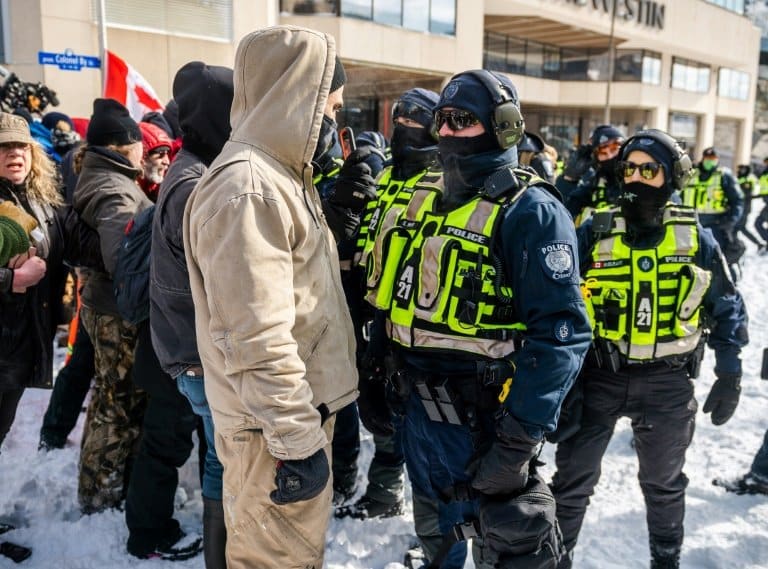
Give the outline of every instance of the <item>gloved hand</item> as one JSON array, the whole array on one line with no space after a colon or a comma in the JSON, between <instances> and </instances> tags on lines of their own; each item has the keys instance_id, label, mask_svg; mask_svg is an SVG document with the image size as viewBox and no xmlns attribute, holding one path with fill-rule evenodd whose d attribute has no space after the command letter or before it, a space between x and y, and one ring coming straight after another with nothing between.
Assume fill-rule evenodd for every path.
<instances>
[{"instance_id":1,"label":"gloved hand","mask_svg":"<svg viewBox=\"0 0 768 569\"><path fill-rule=\"evenodd\" d=\"M361 365L360 374L360 379L358 387L360 394L357 402L360 418L365 428L374 435L381 436L392 436L395 432L391 410L387 402L386 383L386 374L383 361L367 360Z\"/></svg>"},{"instance_id":2,"label":"gloved hand","mask_svg":"<svg viewBox=\"0 0 768 569\"><path fill-rule=\"evenodd\" d=\"M717 373L718 378L713 385L704 404L703 413L711 413L711 420L714 425L718 426L727 422L731 417L735 411L739 401L741 375L734 373L722 373Z\"/></svg>"},{"instance_id":3,"label":"gloved hand","mask_svg":"<svg viewBox=\"0 0 768 569\"><path fill-rule=\"evenodd\" d=\"M366 146L355 150L348 156L340 170L335 183L335 190L330 199L333 203L349 209L359 214L364 208L366 203L370 200L376 198L376 185L372 175L372 171L369 165L364 162L371 154L371 148Z\"/></svg>"},{"instance_id":4,"label":"gloved hand","mask_svg":"<svg viewBox=\"0 0 768 569\"><path fill-rule=\"evenodd\" d=\"M338 245L342 241L351 239L356 235L360 222L360 216L349 209L333 203L332 198L322 201L322 207L328 224Z\"/></svg>"},{"instance_id":5,"label":"gloved hand","mask_svg":"<svg viewBox=\"0 0 768 569\"><path fill-rule=\"evenodd\" d=\"M496 440L491 444L489 449L477 459L470 463L466 472L473 477L471 484L472 488L483 494L490 495L505 495L517 492L527 485L530 466L530 462L534 458L539 441L529 436L518 422L509 413L503 413L497 421L496 428Z\"/></svg>"},{"instance_id":6,"label":"gloved hand","mask_svg":"<svg viewBox=\"0 0 768 569\"><path fill-rule=\"evenodd\" d=\"M320 449L310 456L299 460L277 460L275 482L277 489L270 493L271 500L278 505L283 505L312 499L319 495L327 484L330 476L329 464L324 450Z\"/></svg>"}]
</instances>

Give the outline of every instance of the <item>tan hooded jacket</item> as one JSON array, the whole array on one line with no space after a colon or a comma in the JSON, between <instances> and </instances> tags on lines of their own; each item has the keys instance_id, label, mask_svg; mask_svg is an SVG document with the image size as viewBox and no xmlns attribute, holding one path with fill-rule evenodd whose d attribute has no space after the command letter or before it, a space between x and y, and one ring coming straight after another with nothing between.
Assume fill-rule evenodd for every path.
<instances>
[{"instance_id":1,"label":"tan hooded jacket","mask_svg":"<svg viewBox=\"0 0 768 569\"><path fill-rule=\"evenodd\" d=\"M305 458L328 444L316 408L323 403L333 413L356 399L355 339L342 288L336 247L322 212L319 195L313 185L311 163L335 66L335 45L332 36L300 28L281 26L252 32L240 42L235 58L231 137L189 198L184 214L184 242L195 309L198 346L204 368L206 392L217 430L226 435L242 429L262 429L271 455L279 459Z\"/></svg>"}]
</instances>

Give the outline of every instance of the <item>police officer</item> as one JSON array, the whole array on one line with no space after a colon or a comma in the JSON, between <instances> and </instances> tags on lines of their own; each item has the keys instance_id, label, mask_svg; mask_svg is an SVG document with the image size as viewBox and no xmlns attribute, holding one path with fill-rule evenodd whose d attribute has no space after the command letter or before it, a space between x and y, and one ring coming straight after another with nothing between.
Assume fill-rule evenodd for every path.
<instances>
[{"instance_id":1,"label":"police officer","mask_svg":"<svg viewBox=\"0 0 768 569\"><path fill-rule=\"evenodd\" d=\"M532 168L540 178L551 183L555 183L555 164L557 161L557 151L552 147L547 145L541 137L537 134L532 132L526 131L517 148L518 152L518 158L520 166L528 166Z\"/></svg>"},{"instance_id":2,"label":"police officer","mask_svg":"<svg viewBox=\"0 0 768 569\"><path fill-rule=\"evenodd\" d=\"M507 77L481 69L455 75L443 90L435 114L443 176L423 176L407 202L397 200L381 213L366 267L367 299L384 314L383 324L394 351L391 383L404 405L403 446L415 500L444 500L435 534L419 536L427 557L435 567L463 567L466 545L460 540L478 533L477 567L508 567L516 563L529 563L526 567L549 567L561 553L552 503L547 504L548 489L530 467L544 433L554 428L562 399L576 375L589 342L590 327L577 283L575 234L568 215L548 184L517 168L516 145L524 131L516 90ZM531 534L531 517L544 522L542 531Z\"/></svg>"},{"instance_id":3,"label":"police officer","mask_svg":"<svg viewBox=\"0 0 768 569\"><path fill-rule=\"evenodd\" d=\"M761 188L759 179L752 171L751 165L747 164L738 165L737 172L737 180L740 188L744 196L744 206L743 213L735 228L737 232L742 234L758 247L758 251L765 250L765 244L747 228L746 224L751 213L752 201L761 194Z\"/></svg>"},{"instance_id":4,"label":"police officer","mask_svg":"<svg viewBox=\"0 0 768 569\"><path fill-rule=\"evenodd\" d=\"M368 238L369 234L376 234L380 224L382 211L394 202L408 203L414 187L437 162L437 135L434 125L434 109L440 97L436 92L414 87L402 94L392 107L393 132L390 147L391 163L379 174L377 199L367 203L357 240L357 264L370 253L374 237ZM379 400L385 396L383 381L369 380L369 376L374 375L380 380L385 367L381 363L384 353L375 355L371 350L361 370L360 393L358 405L362 422L373 435L375 452L368 471L368 484L365 494L354 504L337 509L336 516L363 519L377 517L389 517L402 514L404 459L400 434L396 432L387 409L379 406Z\"/></svg>"},{"instance_id":5,"label":"police officer","mask_svg":"<svg viewBox=\"0 0 768 569\"><path fill-rule=\"evenodd\" d=\"M742 216L744 205L744 197L738 183L730 170L719 165L719 160L715 147L709 147L703 150L701 163L694 171L692 178L682 191L682 202L686 205L694 207L698 213L702 226L711 229L730 266L737 262L744 250L736 236L736 227ZM734 277L736 272L732 270Z\"/></svg>"},{"instance_id":6,"label":"police officer","mask_svg":"<svg viewBox=\"0 0 768 569\"><path fill-rule=\"evenodd\" d=\"M600 477L600 463L619 417L630 417L639 464L639 482L645 497L653 568L677 568L683 537L684 495L688 480L682 471L686 451L693 435L696 406L691 378L697 377L705 340L715 352L717 377L703 408L716 426L729 420L739 401L741 370L739 351L747 342L747 318L742 298L731 282L715 239L697 223L695 210L668 202L674 191L684 187L691 168L690 160L671 137L659 130L645 130L628 139L621 150L622 193L619 206L600 210L577 231L584 289L595 325L595 341L577 383L583 390L583 409L579 431L559 444L556 454L557 471L551 485L557 501L557 514L569 554L559 568L570 567L573 551L591 494ZM704 328L709 318L713 323L710 331Z\"/></svg>"},{"instance_id":7,"label":"police officer","mask_svg":"<svg viewBox=\"0 0 768 569\"><path fill-rule=\"evenodd\" d=\"M611 204L615 204L619 194L619 182L616 172L616 165L619 149L624 139L623 133L615 126L606 124L597 126L590 135L589 142L592 149L593 164L589 171L582 177L574 191L567 196L566 206L575 221L577 228L596 209Z\"/></svg>"}]
</instances>

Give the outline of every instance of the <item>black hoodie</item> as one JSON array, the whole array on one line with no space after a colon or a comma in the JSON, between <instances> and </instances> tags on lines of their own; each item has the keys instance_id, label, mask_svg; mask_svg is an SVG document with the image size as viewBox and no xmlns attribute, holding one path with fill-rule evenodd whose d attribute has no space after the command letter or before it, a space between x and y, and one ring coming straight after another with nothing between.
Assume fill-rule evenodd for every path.
<instances>
[{"instance_id":1,"label":"black hoodie","mask_svg":"<svg viewBox=\"0 0 768 569\"><path fill-rule=\"evenodd\" d=\"M233 70L225 67L208 66L200 62L191 62L181 68L174 79L173 92L179 111L179 122L183 131L182 148L172 163L161 186L153 220L150 279L150 324L154 348L164 371L174 378L191 366L200 366L195 333L194 310L184 252L183 233L183 215L186 203L195 186L224 145L230 134L229 116L233 97Z\"/></svg>"}]
</instances>

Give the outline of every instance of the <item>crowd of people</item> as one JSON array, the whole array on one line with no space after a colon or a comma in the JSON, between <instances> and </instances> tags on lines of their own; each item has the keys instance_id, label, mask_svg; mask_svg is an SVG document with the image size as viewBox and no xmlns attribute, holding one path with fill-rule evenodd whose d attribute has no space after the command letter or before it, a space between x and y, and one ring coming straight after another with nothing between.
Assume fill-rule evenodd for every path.
<instances>
[{"instance_id":1,"label":"crowd of people","mask_svg":"<svg viewBox=\"0 0 768 569\"><path fill-rule=\"evenodd\" d=\"M684 539L685 454L693 436L697 404L692 391L707 345L715 352L715 382L702 408L716 426L726 423L738 406L742 371L739 353L748 341L746 308L738 289L744 235L764 253L768 239L768 170L759 178L745 165L735 175L719 164L716 148L706 148L697 166L674 138L655 128L629 134L616 125L601 125L563 162L540 135L526 130L517 90L506 75L473 69L452 76L440 93L416 87L404 91L392 106L391 140L367 130L344 149L336 121L347 77L331 36L311 30L279 26L250 33L238 46L233 68L189 61L174 76L172 103L136 122L116 100L96 99L86 126L58 112L39 117L0 113L0 445L9 431L25 387L54 387L40 430L40 452L63 448L90 389L79 467L78 498L83 515L123 508L128 529L127 552L140 559L184 560L203 553L205 568L322 567L328 517L365 519L403 515L405 471L411 484L417 546L403 559L408 567L462 568L470 548L476 567L568 569L617 419L630 417L646 506L651 568L677 568ZM179 469L189 457L198 432L203 510L202 536L184 534L173 514ZM53 342L68 276L76 286L68 359L53 381ZM768 436L749 473L729 486L735 491L768 494ZM356 500L361 423L373 436L375 450L363 495ZM127 250L145 238L143 280L124 280ZM557 444L555 475L548 484L536 470L544 440ZM752 233L746 224L753 198L766 201Z\"/></svg>"}]
</instances>

